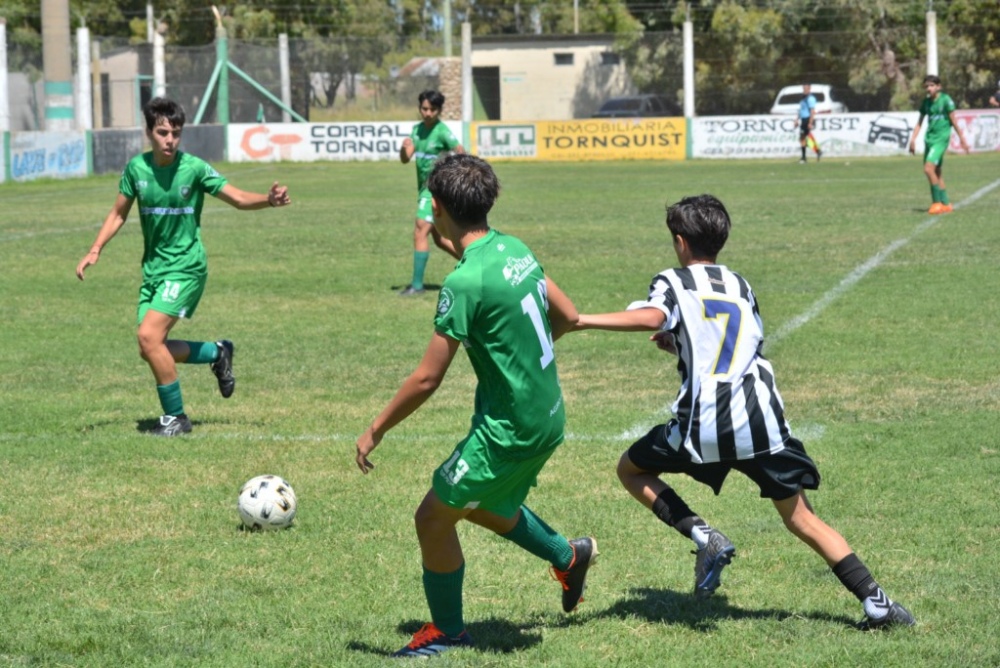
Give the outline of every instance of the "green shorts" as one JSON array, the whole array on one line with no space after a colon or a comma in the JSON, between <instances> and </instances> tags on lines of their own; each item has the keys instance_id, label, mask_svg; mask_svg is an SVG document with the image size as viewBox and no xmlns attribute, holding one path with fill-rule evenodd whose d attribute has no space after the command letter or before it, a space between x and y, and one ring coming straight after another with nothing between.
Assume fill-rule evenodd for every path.
<instances>
[{"instance_id":1,"label":"green shorts","mask_svg":"<svg viewBox=\"0 0 1000 668\"><path fill-rule=\"evenodd\" d=\"M948 141L925 145L924 160L925 163L931 163L939 167L942 165L944 157L949 145L950 137Z\"/></svg>"},{"instance_id":2,"label":"green shorts","mask_svg":"<svg viewBox=\"0 0 1000 668\"><path fill-rule=\"evenodd\" d=\"M472 431L457 447L451 457L438 468L433 475L432 486L436 494L446 505L458 509L483 509L506 518L512 518L526 499L531 488L536 485L538 474L555 450L555 447L528 459L513 461L501 455L502 446L485 441L481 432Z\"/></svg>"},{"instance_id":3,"label":"green shorts","mask_svg":"<svg viewBox=\"0 0 1000 668\"><path fill-rule=\"evenodd\" d=\"M420 191L418 195L418 199L416 215L416 219L424 221L434 225L434 219L432 205L432 196L429 190L425 188Z\"/></svg>"},{"instance_id":4,"label":"green shorts","mask_svg":"<svg viewBox=\"0 0 1000 668\"><path fill-rule=\"evenodd\" d=\"M141 324L148 310L152 310L180 318L192 318L204 291L208 276L197 277L185 276L178 277L162 278L142 282L139 292L139 299L137 311L137 324Z\"/></svg>"}]
</instances>

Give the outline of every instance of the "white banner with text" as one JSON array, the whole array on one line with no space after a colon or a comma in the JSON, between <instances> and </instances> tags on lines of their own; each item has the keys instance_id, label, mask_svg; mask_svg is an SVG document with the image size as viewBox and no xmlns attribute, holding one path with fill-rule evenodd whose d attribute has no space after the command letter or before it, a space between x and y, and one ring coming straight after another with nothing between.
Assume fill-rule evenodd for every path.
<instances>
[{"instance_id":1,"label":"white banner with text","mask_svg":"<svg viewBox=\"0 0 1000 668\"><path fill-rule=\"evenodd\" d=\"M227 148L228 160L234 162L270 162L284 160L298 162L330 160L346 161L355 160L398 160L402 143L410 134L417 121L389 121L383 122L230 124L227 130ZM461 142L463 127L461 121L444 121Z\"/></svg>"}]
</instances>

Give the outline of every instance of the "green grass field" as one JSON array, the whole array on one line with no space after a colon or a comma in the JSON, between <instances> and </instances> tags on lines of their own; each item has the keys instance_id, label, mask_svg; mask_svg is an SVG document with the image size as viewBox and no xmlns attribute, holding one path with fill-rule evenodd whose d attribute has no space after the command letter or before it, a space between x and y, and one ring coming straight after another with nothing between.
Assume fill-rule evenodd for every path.
<instances>
[{"instance_id":1,"label":"green grass field","mask_svg":"<svg viewBox=\"0 0 1000 668\"><path fill-rule=\"evenodd\" d=\"M931 219L928 188L917 159L828 160L807 166L775 161L662 163L496 164L504 189L490 222L525 239L582 312L616 310L645 295L651 276L675 262L663 220L664 203L710 191L728 205L735 227L720 261L744 274L758 294L788 416L824 476L811 500L820 516L842 532L890 595L914 611L918 627L875 635L852 629L862 610L818 556L794 539L750 482L734 474L718 498L686 478L671 480L693 508L735 541L738 553L714 599L693 599L691 545L630 499L613 473L619 454L645 429L665 419L678 383L672 364L641 334L577 333L558 341L557 351L567 404L568 438L549 463L527 503L567 536L594 535L602 553L579 611L565 617L545 563L473 525L459 527L467 560L465 615L478 648L432 659L439 666L998 666L1000 602L1000 427L1000 358L997 354L1000 154L948 157L945 171L956 213ZM476 379L462 354L438 393L375 450L373 474L361 476L354 463L354 441L417 363L431 334L435 298L402 299L392 291L410 281L414 177L412 166L325 164L218 165L237 187L263 191L275 178L290 185L294 206L245 214L210 200L202 220L212 277L196 318L175 328L177 339L236 341L237 394L222 401L208 367L182 366L179 373L194 433L179 439L157 439L141 432L160 412L151 375L138 353L133 325L142 244L136 213L81 284L73 274L115 197L117 177L0 185L0 666L380 666L427 617L412 515L437 466L467 429ZM293 483L300 502L295 528L265 535L239 531L234 501L242 481L261 473L278 473ZM427 280L440 284L452 263L434 250Z\"/></svg>"}]
</instances>

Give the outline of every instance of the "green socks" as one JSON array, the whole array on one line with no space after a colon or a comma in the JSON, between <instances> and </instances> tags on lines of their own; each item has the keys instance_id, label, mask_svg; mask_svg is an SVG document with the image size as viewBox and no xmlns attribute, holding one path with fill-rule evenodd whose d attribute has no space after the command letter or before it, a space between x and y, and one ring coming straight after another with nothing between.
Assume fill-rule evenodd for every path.
<instances>
[{"instance_id":1,"label":"green socks","mask_svg":"<svg viewBox=\"0 0 1000 668\"><path fill-rule=\"evenodd\" d=\"M157 390L162 408L165 415L179 416L184 414L183 404L179 380L167 385L158 385Z\"/></svg>"},{"instance_id":2,"label":"green socks","mask_svg":"<svg viewBox=\"0 0 1000 668\"><path fill-rule=\"evenodd\" d=\"M932 201L934 203L951 204L947 194L946 189L933 185L930 186Z\"/></svg>"},{"instance_id":3,"label":"green socks","mask_svg":"<svg viewBox=\"0 0 1000 668\"><path fill-rule=\"evenodd\" d=\"M430 571L425 567L423 571L423 583L432 621L444 634L451 638L455 638L465 630L462 603L462 595L465 563L452 573L437 573Z\"/></svg>"},{"instance_id":4,"label":"green socks","mask_svg":"<svg viewBox=\"0 0 1000 668\"><path fill-rule=\"evenodd\" d=\"M573 549L566 538L551 528L524 505L521 505L521 517L514 529L505 534L500 534L501 537L512 542L534 555L550 563L560 570L567 570L572 562L574 556Z\"/></svg>"},{"instance_id":5,"label":"green socks","mask_svg":"<svg viewBox=\"0 0 1000 668\"><path fill-rule=\"evenodd\" d=\"M411 285L415 290L421 290L424 286L423 282L425 272L429 257L429 251L419 252L415 251L413 258L413 275Z\"/></svg>"},{"instance_id":6,"label":"green socks","mask_svg":"<svg viewBox=\"0 0 1000 668\"><path fill-rule=\"evenodd\" d=\"M202 342L184 341L189 346L190 352L189 356L185 363L188 364L207 364L217 361L219 354L218 347L215 342Z\"/></svg>"}]
</instances>

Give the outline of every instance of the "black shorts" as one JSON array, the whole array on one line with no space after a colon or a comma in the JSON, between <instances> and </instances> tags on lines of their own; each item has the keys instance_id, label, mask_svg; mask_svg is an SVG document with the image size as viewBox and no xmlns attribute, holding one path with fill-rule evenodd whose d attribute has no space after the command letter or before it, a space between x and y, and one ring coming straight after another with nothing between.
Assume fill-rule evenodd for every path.
<instances>
[{"instance_id":1,"label":"black shorts","mask_svg":"<svg viewBox=\"0 0 1000 668\"><path fill-rule=\"evenodd\" d=\"M811 131L809 125L810 125L809 118L800 119L800 130L799 128L800 139L805 139L809 135Z\"/></svg>"},{"instance_id":2,"label":"black shorts","mask_svg":"<svg viewBox=\"0 0 1000 668\"><path fill-rule=\"evenodd\" d=\"M814 462L807 454L801 442L793 438L788 439L783 450L778 453L758 455L752 459L711 463L696 463L683 447L674 447L668 441L669 431L678 429L678 421L672 420L664 425L658 425L632 445L627 452L630 461L637 467L653 473L682 473L710 487L718 495L729 472L736 469L758 484L761 497L778 501L792 497L801 489L817 490L820 483L820 475Z\"/></svg>"}]
</instances>

